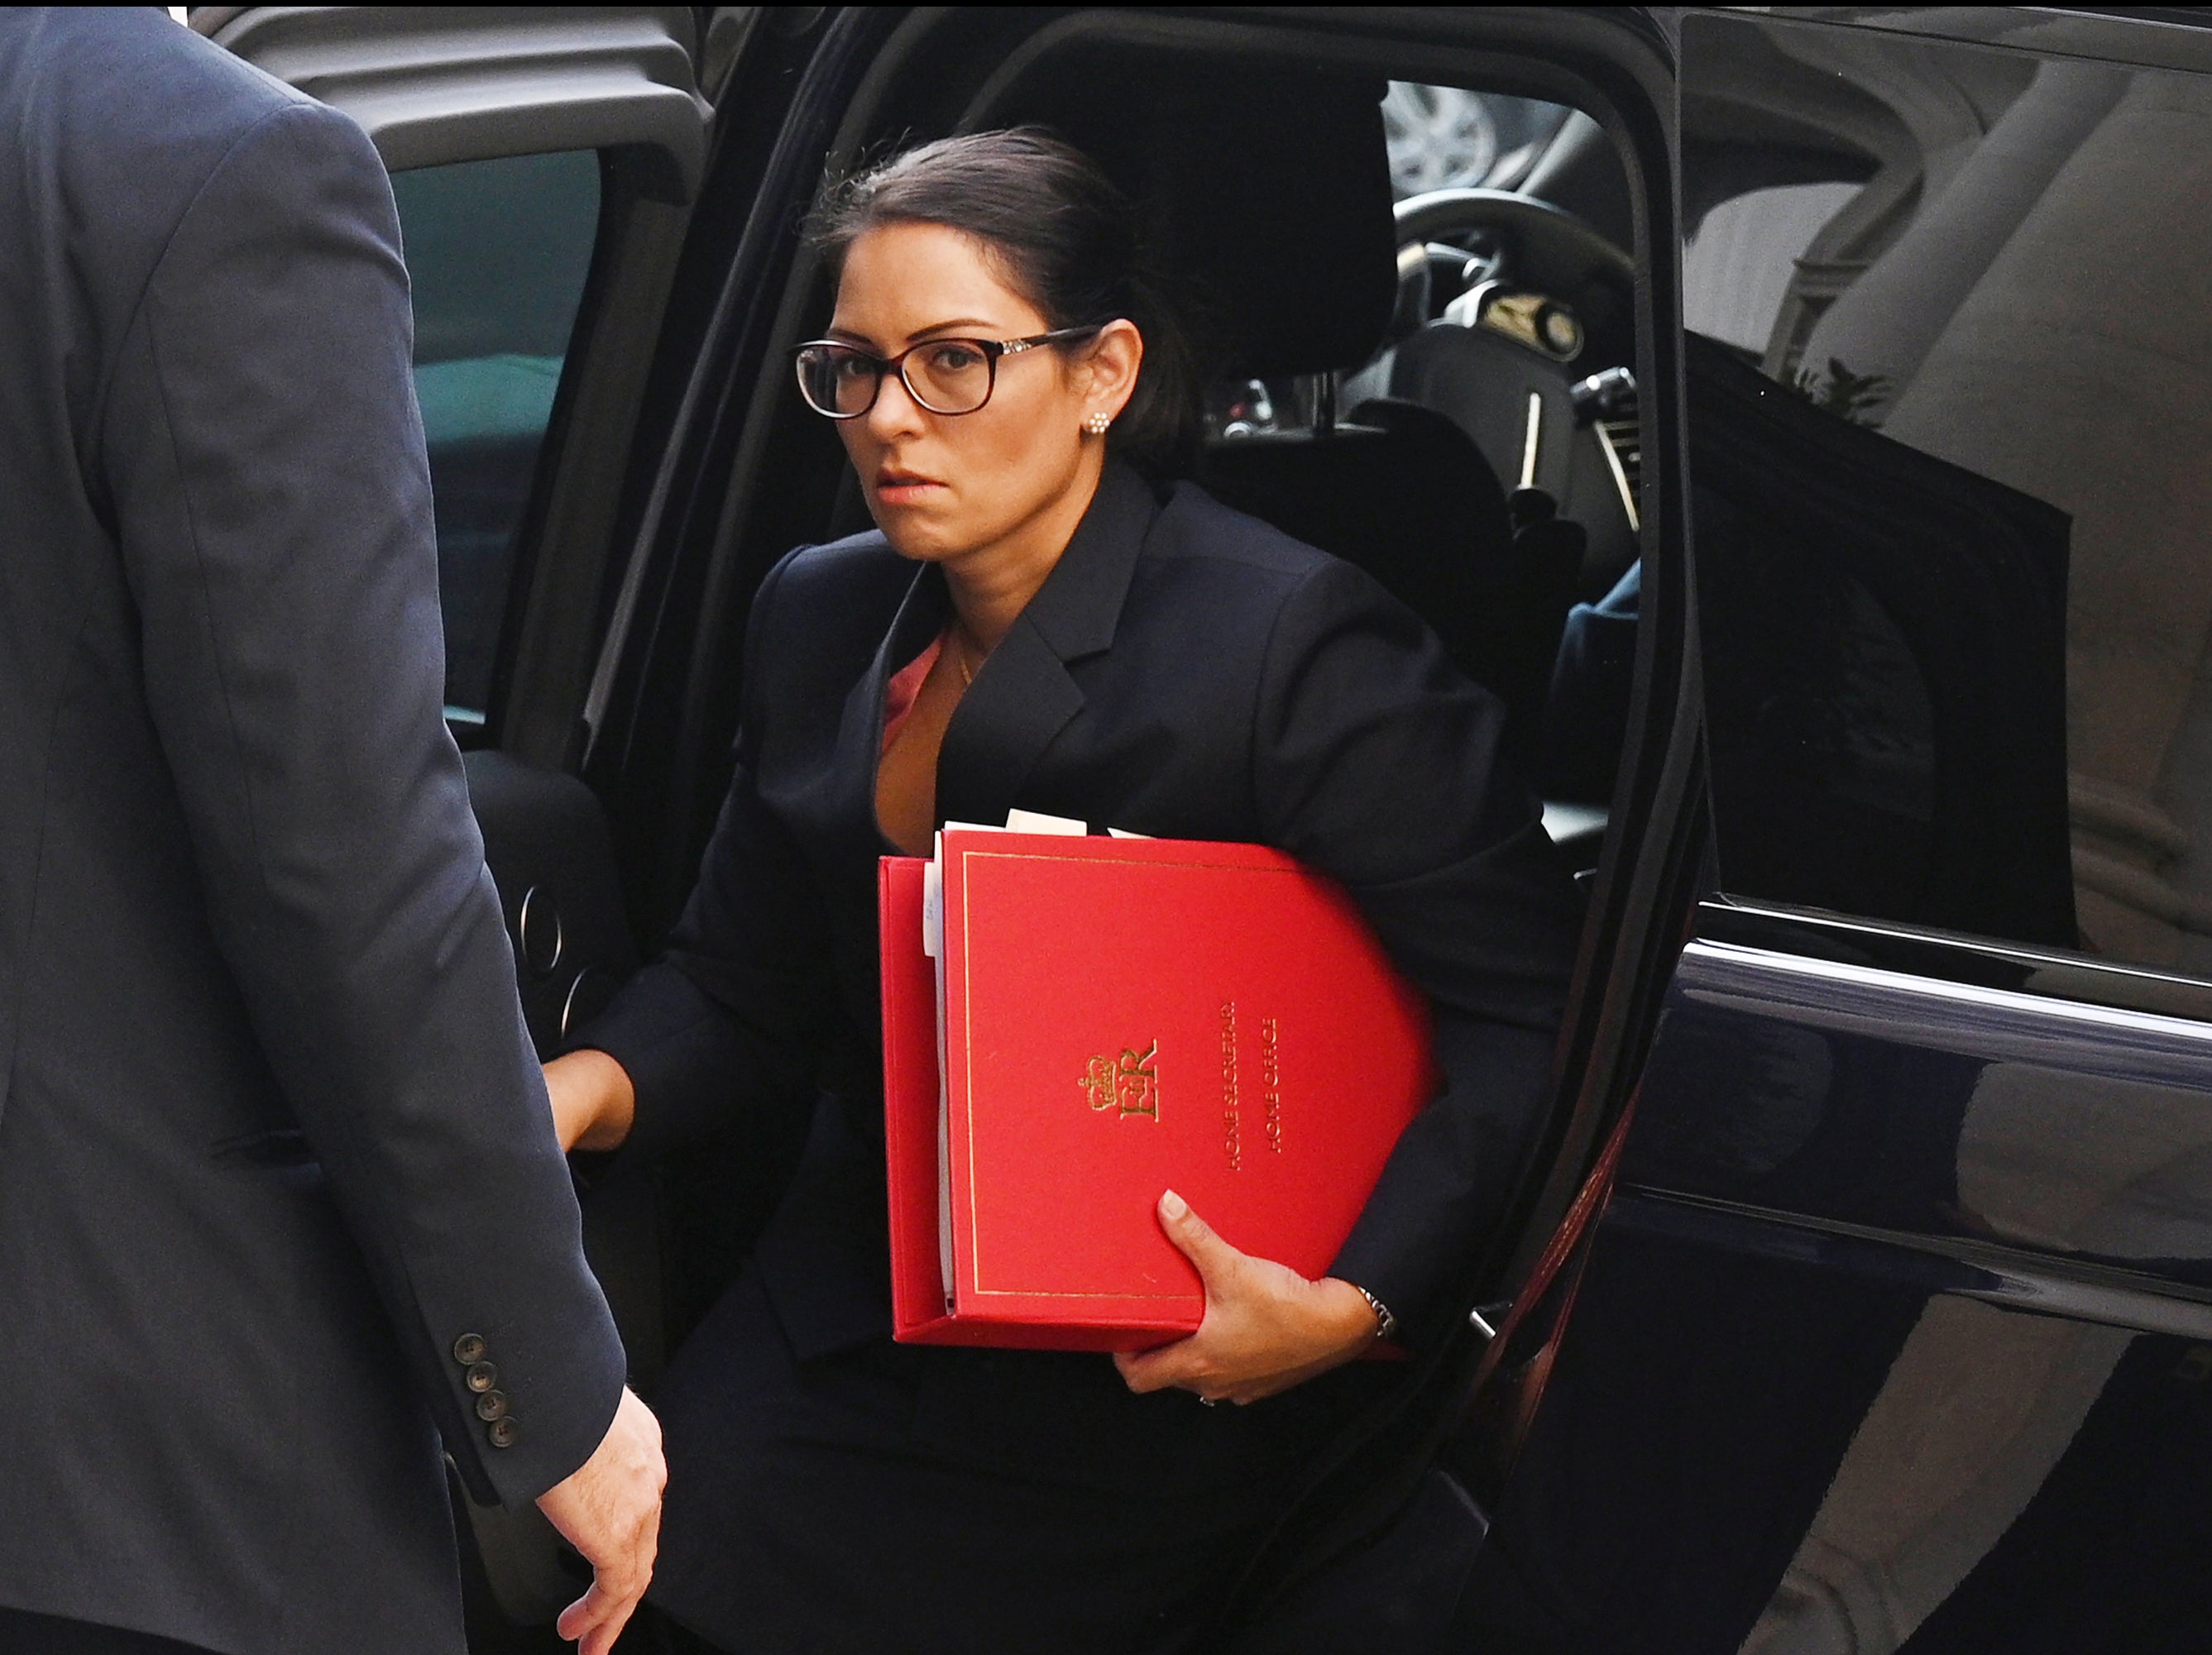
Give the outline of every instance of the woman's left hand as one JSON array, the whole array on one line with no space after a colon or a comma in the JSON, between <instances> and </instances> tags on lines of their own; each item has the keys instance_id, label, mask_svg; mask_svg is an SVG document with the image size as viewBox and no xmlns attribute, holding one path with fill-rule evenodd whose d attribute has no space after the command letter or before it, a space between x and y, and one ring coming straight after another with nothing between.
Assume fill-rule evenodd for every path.
<instances>
[{"instance_id":1,"label":"woman's left hand","mask_svg":"<svg viewBox=\"0 0 2212 1655\"><path fill-rule=\"evenodd\" d=\"M1376 1337L1376 1312L1359 1288L1334 1277L1311 1282L1285 1265L1242 1252L1221 1238L1171 1190L1158 1203L1161 1228L1200 1271L1206 1305L1200 1328L1189 1337L1146 1352L1116 1354L1115 1362L1131 1391L1146 1392L1175 1385L1193 1391L1204 1399L1248 1403L1291 1387L1359 1355Z\"/></svg>"}]
</instances>

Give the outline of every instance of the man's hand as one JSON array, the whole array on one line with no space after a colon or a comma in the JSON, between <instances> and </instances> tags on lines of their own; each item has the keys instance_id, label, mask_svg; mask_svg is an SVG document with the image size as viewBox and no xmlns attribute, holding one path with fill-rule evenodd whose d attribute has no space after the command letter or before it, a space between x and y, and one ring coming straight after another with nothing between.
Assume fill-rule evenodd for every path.
<instances>
[{"instance_id":1,"label":"man's hand","mask_svg":"<svg viewBox=\"0 0 2212 1655\"><path fill-rule=\"evenodd\" d=\"M1175 1385L1194 1391L1203 1399L1246 1403L1277 1393L1355 1357L1373 1341L1376 1330L1375 1312L1356 1287L1332 1277L1311 1282L1280 1264L1244 1254L1223 1240L1170 1190L1158 1202L1161 1228L1200 1271L1206 1307L1197 1333L1148 1352L1116 1354L1115 1364L1130 1389L1141 1393Z\"/></svg>"},{"instance_id":2,"label":"man's hand","mask_svg":"<svg viewBox=\"0 0 2212 1655\"><path fill-rule=\"evenodd\" d=\"M594 1568L594 1581L586 1595L562 1612L556 1624L561 1637L580 1641L580 1655L606 1655L644 1594L652 1577L665 1475L659 1422L638 1397L625 1387L617 1414L599 1446L578 1470L539 1497L538 1505L556 1529Z\"/></svg>"}]
</instances>

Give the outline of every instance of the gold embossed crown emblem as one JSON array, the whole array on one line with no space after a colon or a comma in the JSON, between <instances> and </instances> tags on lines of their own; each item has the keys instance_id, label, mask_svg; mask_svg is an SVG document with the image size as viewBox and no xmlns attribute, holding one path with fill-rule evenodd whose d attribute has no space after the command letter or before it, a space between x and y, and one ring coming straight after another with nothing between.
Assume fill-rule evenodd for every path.
<instances>
[{"instance_id":1,"label":"gold embossed crown emblem","mask_svg":"<svg viewBox=\"0 0 2212 1655\"><path fill-rule=\"evenodd\" d=\"M1091 1058L1079 1082L1093 1111L1115 1110L1121 1119L1135 1115L1155 1120L1158 1118L1158 1084L1156 1063L1158 1040L1140 1052L1133 1048L1124 1048L1117 1062L1103 1055Z\"/></svg>"}]
</instances>

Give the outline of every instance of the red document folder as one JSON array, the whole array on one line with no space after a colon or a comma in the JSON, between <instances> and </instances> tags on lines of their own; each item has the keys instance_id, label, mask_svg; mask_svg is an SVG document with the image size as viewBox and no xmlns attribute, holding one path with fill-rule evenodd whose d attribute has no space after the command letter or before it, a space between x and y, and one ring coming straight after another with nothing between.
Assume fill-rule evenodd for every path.
<instances>
[{"instance_id":1,"label":"red document folder","mask_svg":"<svg viewBox=\"0 0 2212 1655\"><path fill-rule=\"evenodd\" d=\"M1281 853L1256 846L947 829L940 837L941 941L930 956L932 864L921 858L884 858L880 876L887 1142L896 1337L902 1341L1078 1349L1136 1349L1194 1331L1205 1307L1197 1273L1158 1228L1154 1203L1171 1186L1234 1246L1318 1277L1340 1247L1401 1132L1435 1089L1427 1012L1339 887Z\"/></svg>"}]
</instances>

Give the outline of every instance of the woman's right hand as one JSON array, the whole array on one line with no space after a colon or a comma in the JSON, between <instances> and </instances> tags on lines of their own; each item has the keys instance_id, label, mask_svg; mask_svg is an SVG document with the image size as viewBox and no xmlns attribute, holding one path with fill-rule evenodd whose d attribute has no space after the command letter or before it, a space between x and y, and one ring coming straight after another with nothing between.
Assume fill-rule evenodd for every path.
<instances>
[{"instance_id":1,"label":"woman's right hand","mask_svg":"<svg viewBox=\"0 0 2212 1655\"><path fill-rule=\"evenodd\" d=\"M569 1052L544 1064L544 1075L556 1136L564 1152L577 1149L607 1151L618 1148L629 1134L635 1113L635 1090L627 1071L608 1053L587 1048Z\"/></svg>"}]
</instances>

